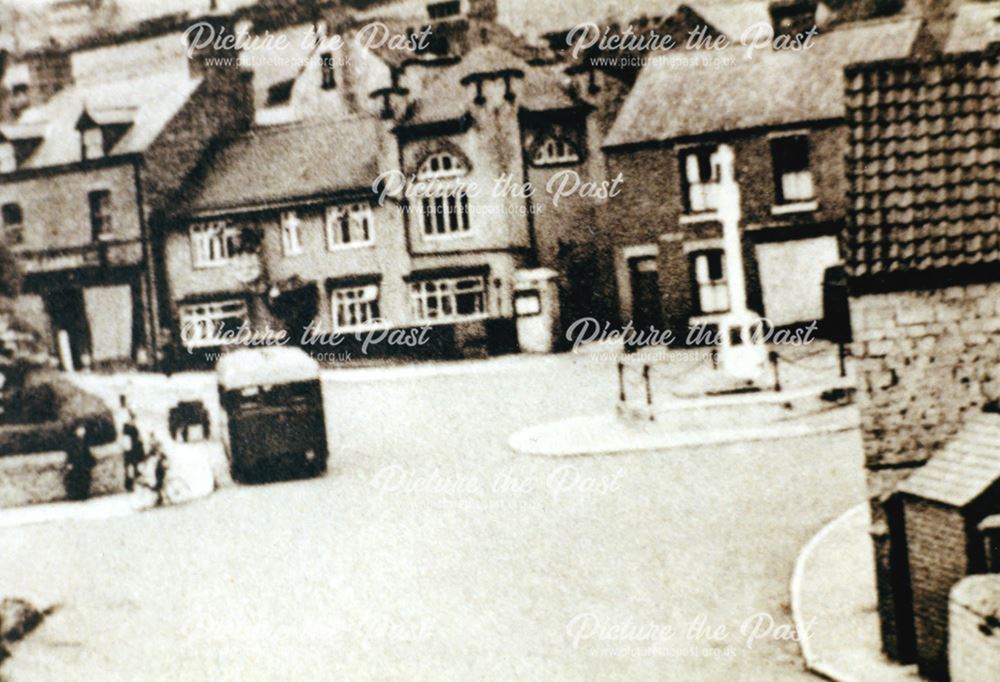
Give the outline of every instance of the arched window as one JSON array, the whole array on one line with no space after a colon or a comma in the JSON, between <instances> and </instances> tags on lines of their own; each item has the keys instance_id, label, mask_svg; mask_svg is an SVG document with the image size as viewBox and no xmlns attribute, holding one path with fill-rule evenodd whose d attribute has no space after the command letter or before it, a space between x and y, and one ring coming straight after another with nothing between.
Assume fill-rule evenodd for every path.
<instances>
[{"instance_id":1,"label":"arched window","mask_svg":"<svg viewBox=\"0 0 1000 682\"><path fill-rule=\"evenodd\" d=\"M430 155L420 165L417 172L418 190L420 204L421 226L424 237L430 239L463 236L471 232L469 204L468 196L465 187L457 180L470 170L464 160L448 152L439 152Z\"/></svg>"},{"instance_id":2,"label":"arched window","mask_svg":"<svg viewBox=\"0 0 1000 682\"><path fill-rule=\"evenodd\" d=\"M580 156L574 144L566 138L551 136L546 136L536 145L532 154L532 163L537 166L558 165L580 162Z\"/></svg>"},{"instance_id":3,"label":"arched window","mask_svg":"<svg viewBox=\"0 0 1000 682\"><path fill-rule=\"evenodd\" d=\"M449 152L441 152L432 154L425 159L418 169L417 180L431 180L458 177L466 174L468 169L464 161Z\"/></svg>"}]
</instances>

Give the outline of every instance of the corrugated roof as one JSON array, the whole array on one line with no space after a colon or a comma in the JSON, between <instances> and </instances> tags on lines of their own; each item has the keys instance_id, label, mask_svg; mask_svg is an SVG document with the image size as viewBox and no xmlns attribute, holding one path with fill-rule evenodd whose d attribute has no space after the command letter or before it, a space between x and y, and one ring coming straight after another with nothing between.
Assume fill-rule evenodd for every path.
<instances>
[{"instance_id":1,"label":"corrugated roof","mask_svg":"<svg viewBox=\"0 0 1000 682\"><path fill-rule=\"evenodd\" d=\"M848 64L864 60L898 58L908 55L921 25L918 19L866 22L818 35L812 47L802 52L758 50L747 60L747 48L705 51L674 51L650 62L644 67L604 145L616 146L749 128L842 117L845 113L843 69Z\"/></svg>"},{"instance_id":2,"label":"corrugated roof","mask_svg":"<svg viewBox=\"0 0 1000 682\"><path fill-rule=\"evenodd\" d=\"M187 209L193 212L254 206L279 201L370 187L381 171L379 164L381 144L389 135L379 133L379 122L372 119L326 119L288 125L259 127L232 142L212 160L204 178L195 189Z\"/></svg>"},{"instance_id":3,"label":"corrugated roof","mask_svg":"<svg viewBox=\"0 0 1000 682\"><path fill-rule=\"evenodd\" d=\"M68 86L39 106L29 108L21 114L15 127L45 131L43 141L19 168L37 168L81 161L80 132L75 128L85 107L92 115L96 112L130 110L131 124L125 134L108 153L109 156L145 151L188 100L200 83L200 79L189 77L187 73L176 71L133 78Z\"/></svg>"},{"instance_id":4,"label":"corrugated roof","mask_svg":"<svg viewBox=\"0 0 1000 682\"><path fill-rule=\"evenodd\" d=\"M862 65L849 70L847 95L851 133L847 165L850 184L849 219L844 235L849 273L854 279L1000 262L1000 187L998 139L1000 135L1000 63L995 49L990 53L968 53L944 57L932 62L918 61Z\"/></svg>"},{"instance_id":5,"label":"corrugated roof","mask_svg":"<svg viewBox=\"0 0 1000 682\"><path fill-rule=\"evenodd\" d=\"M959 434L924 465L898 486L899 492L961 508L972 502L1000 479L1000 414L979 413L971 417Z\"/></svg>"}]
</instances>

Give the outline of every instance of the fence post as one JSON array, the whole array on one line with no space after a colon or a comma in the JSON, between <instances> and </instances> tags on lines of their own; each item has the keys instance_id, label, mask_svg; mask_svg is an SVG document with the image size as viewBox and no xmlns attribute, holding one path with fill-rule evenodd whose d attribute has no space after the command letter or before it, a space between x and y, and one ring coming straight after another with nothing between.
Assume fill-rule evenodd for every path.
<instances>
[{"instance_id":1,"label":"fence post","mask_svg":"<svg viewBox=\"0 0 1000 682\"><path fill-rule=\"evenodd\" d=\"M619 402L625 402L625 391L623 375L624 369L624 364L621 360L617 364L618 369L619 389Z\"/></svg>"},{"instance_id":2,"label":"fence post","mask_svg":"<svg viewBox=\"0 0 1000 682\"><path fill-rule=\"evenodd\" d=\"M649 417L650 421L654 421L654 415L652 403L652 395L650 377L650 365L646 363L643 367L643 373L646 390L646 400L649 411Z\"/></svg>"},{"instance_id":3,"label":"fence post","mask_svg":"<svg viewBox=\"0 0 1000 682\"><path fill-rule=\"evenodd\" d=\"M780 357L777 351L771 351L769 354L769 358L773 366L774 378L774 390L780 393L781 389L779 367L779 359Z\"/></svg>"}]
</instances>

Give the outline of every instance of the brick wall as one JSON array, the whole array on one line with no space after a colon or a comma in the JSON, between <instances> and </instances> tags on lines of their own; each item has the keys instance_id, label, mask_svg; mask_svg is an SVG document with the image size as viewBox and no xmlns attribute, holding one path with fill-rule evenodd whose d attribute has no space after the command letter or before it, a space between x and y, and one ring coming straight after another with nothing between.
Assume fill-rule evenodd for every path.
<instances>
[{"instance_id":1,"label":"brick wall","mask_svg":"<svg viewBox=\"0 0 1000 682\"><path fill-rule=\"evenodd\" d=\"M978 682L982 680L995 679L1000 660L1000 628L997 624L1000 617L1000 575L978 575L965 578L953 588L949 602L949 654L951 682Z\"/></svg>"},{"instance_id":2,"label":"brick wall","mask_svg":"<svg viewBox=\"0 0 1000 682\"><path fill-rule=\"evenodd\" d=\"M908 549L917 643L917 660L921 674L934 679L943 678L946 669L948 634L948 595L951 587L967 573L965 521L959 510L942 506L926 500L906 498L904 502L907 545Z\"/></svg>"}]
</instances>

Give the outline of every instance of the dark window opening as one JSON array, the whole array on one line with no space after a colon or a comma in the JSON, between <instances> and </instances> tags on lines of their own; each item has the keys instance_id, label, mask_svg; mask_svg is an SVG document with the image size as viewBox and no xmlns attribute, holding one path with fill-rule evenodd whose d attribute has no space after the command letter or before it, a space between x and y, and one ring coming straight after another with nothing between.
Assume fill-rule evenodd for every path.
<instances>
[{"instance_id":1,"label":"dark window opening","mask_svg":"<svg viewBox=\"0 0 1000 682\"><path fill-rule=\"evenodd\" d=\"M320 55L321 57L322 89L328 90L336 88L336 78L335 67L332 53L327 52Z\"/></svg>"},{"instance_id":2,"label":"dark window opening","mask_svg":"<svg viewBox=\"0 0 1000 682\"><path fill-rule=\"evenodd\" d=\"M8 244L16 245L23 242L23 213L20 205L13 203L9 203L2 206L2 215L4 236Z\"/></svg>"},{"instance_id":3,"label":"dark window opening","mask_svg":"<svg viewBox=\"0 0 1000 682\"><path fill-rule=\"evenodd\" d=\"M460 0L450 0L445 2L431 3L427 5L428 17L436 20L458 15L461 13L461 7Z\"/></svg>"},{"instance_id":4,"label":"dark window opening","mask_svg":"<svg viewBox=\"0 0 1000 682\"><path fill-rule=\"evenodd\" d=\"M99 190L88 193L88 197L92 234L94 241L98 240L110 233L112 228L112 217L110 211L110 192L106 190Z\"/></svg>"},{"instance_id":5,"label":"dark window opening","mask_svg":"<svg viewBox=\"0 0 1000 682\"><path fill-rule=\"evenodd\" d=\"M290 99L294 83L294 79L290 79L274 84L268 88L266 106L272 106L287 103Z\"/></svg>"},{"instance_id":6,"label":"dark window opening","mask_svg":"<svg viewBox=\"0 0 1000 682\"><path fill-rule=\"evenodd\" d=\"M812 175L810 171L810 158L809 141L806 136L799 135L772 139L771 144L772 161L774 176L776 204L809 201L814 198L814 189Z\"/></svg>"}]
</instances>

